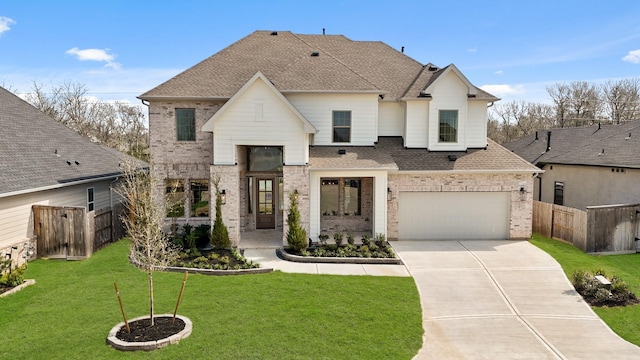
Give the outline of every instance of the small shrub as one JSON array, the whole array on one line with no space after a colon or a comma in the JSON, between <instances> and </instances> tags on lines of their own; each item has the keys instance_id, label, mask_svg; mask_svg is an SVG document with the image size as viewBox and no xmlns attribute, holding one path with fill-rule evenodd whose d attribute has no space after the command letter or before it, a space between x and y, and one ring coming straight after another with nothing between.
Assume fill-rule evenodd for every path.
<instances>
[{"instance_id":1,"label":"small shrub","mask_svg":"<svg viewBox=\"0 0 640 360\"><path fill-rule=\"evenodd\" d=\"M371 243L371 236L369 235L363 235L361 241L362 241L362 245L367 246Z\"/></svg>"},{"instance_id":2,"label":"small shrub","mask_svg":"<svg viewBox=\"0 0 640 360\"><path fill-rule=\"evenodd\" d=\"M334 234L333 236L335 243L338 247L341 246L341 245L343 241L343 236L342 232L339 231L335 233Z\"/></svg>"},{"instance_id":3,"label":"small shrub","mask_svg":"<svg viewBox=\"0 0 640 360\"><path fill-rule=\"evenodd\" d=\"M195 243L196 247L201 248L206 247L210 242L211 226L208 224L201 224L196 226L192 233L195 234Z\"/></svg>"},{"instance_id":4,"label":"small shrub","mask_svg":"<svg viewBox=\"0 0 640 360\"><path fill-rule=\"evenodd\" d=\"M288 232L287 233L287 243L292 249L298 253L300 253L307 248L307 231L301 226L298 205L298 194L296 190L293 193L289 194L290 202L290 208L287 217Z\"/></svg>"},{"instance_id":5,"label":"small shrub","mask_svg":"<svg viewBox=\"0 0 640 360\"><path fill-rule=\"evenodd\" d=\"M320 244L324 246L325 245L327 245L327 241L329 237L329 235L325 234L321 234L318 236Z\"/></svg>"},{"instance_id":6,"label":"small shrub","mask_svg":"<svg viewBox=\"0 0 640 360\"><path fill-rule=\"evenodd\" d=\"M23 276L26 269L26 264L12 269L12 260L2 260L0 263L0 285L10 287L14 287L19 285L24 282Z\"/></svg>"},{"instance_id":7,"label":"small shrub","mask_svg":"<svg viewBox=\"0 0 640 360\"><path fill-rule=\"evenodd\" d=\"M384 234L380 233L377 233L375 239L375 244L380 247L385 246L386 244L386 237Z\"/></svg>"},{"instance_id":8,"label":"small shrub","mask_svg":"<svg viewBox=\"0 0 640 360\"><path fill-rule=\"evenodd\" d=\"M184 244L183 247L187 249L194 249L198 246L196 246L197 235L193 232L185 236L184 240Z\"/></svg>"},{"instance_id":9,"label":"small shrub","mask_svg":"<svg viewBox=\"0 0 640 360\"><path fill-rule=\"evenodd\" d=\"M346 236L347 238L347 243L351 245L354 245L355 243L355 241L353 233L349 232L348 232Z\"/></svg>"}]
</instances>

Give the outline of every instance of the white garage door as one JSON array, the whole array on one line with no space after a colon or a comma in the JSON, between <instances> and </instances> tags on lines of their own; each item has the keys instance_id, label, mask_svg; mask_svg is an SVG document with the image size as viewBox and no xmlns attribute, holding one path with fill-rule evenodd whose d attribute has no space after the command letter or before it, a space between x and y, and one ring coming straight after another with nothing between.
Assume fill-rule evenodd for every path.
<instances>
[{"instance_id":1,"label":"white garage door","mask_svg":"<svg viewBox=\"0 0 640 360\"><path fill-rule=\"evenodd\" d=\"M510 193L506 192L400 192L398 213L399 239L507 239L509 232L510 210Z\"/></svg>"}]
</instances>

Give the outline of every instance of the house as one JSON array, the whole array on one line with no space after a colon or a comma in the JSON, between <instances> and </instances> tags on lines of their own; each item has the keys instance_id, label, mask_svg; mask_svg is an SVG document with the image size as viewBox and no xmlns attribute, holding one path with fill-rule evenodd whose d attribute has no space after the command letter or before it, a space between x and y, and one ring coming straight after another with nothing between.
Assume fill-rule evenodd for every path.
<instances>
[{"instance_id":1,"label":"house","mask_svg":"<svg viewBox=\"0 0 640 360\"><path fill-rule=\"evenodd\" d=\"M604 125L598 124L586 127L553 129L539 132L513 142L503 145L544 171L537 176L534 183L534 199L545 202L585 210L587 206L640 203L640 119L617 125Z\"/></svg>"},{"instance_id":2,"label":"house","mask_svg":"<svg viewBox=\"0 0 640 360\"><path fill-rule=\"evenodd\" d=\"M0 254L4 259L10 257L15 260L20 260L37 252L34 226L47 226L42 223L34 224L33 206L42 206L72 208L83 208L87 213L110 206L119 201L113 190L114 183L121 174L119 164L124 161L125 155L94 143L56 121L5 89L0 89ZM56 239L63 242L68 240Z\"/></svg>"},{"instance_id":3,"label":"house","mask_svg":"<svg viewBox=\"0 0 640 360\"><path fill-rule=\"evenodd\" d=\"M256 31L138 97L149 107L149 117L152 172L170 188L178 188L185 202L170 217L179 222L210 223L215 209L209 200L216 180L225 199L222 214L232 240L237 246L245 234L265 229L280 230L285 244L290 194L296 194L303 226L311 239L338 231L386 235L390 239L465 239L476 238L523 239L531 236L532 176L541 171L486 137L487 107L499 99L472 85L454 64L441 68L431 64L424 65L381 42L352 40L340 35L303 35L285 31Z\"/></svg>"}]
</instances>

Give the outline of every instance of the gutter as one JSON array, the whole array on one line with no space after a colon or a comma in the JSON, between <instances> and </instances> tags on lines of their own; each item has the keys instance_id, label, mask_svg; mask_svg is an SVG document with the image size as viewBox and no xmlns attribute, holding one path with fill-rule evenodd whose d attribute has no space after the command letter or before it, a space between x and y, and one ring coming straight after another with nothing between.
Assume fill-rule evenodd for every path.
<instances>
[{"instance_id":1,"label":"gutter","mask_svg":"<svg viewBox=\"0 0 640 360\"><path fill-rule=\"evenodd\" d=\"M437 175L460 174L497 174L495 173L504 174L537 174L545 172L539 169L525 170L495 170L487 169L485 170L401 170L392 172L398 174L412 174Z\"/></svg>"},{"instance_id":2,"label":"gutter","mask_svg":"<svg viewBox=\"0 0 640 360\"><path fill-rule=\"evenodd\" d=\"M11 192L4 193L0 194L0 198L2 198L32 193L51 190L94 182L107 180L117 178L122 175L120 173L116 175L103 176L91 178L77 181L68 182L45 186L37 188L20 190Z\"/></svg>"}]
</instances>

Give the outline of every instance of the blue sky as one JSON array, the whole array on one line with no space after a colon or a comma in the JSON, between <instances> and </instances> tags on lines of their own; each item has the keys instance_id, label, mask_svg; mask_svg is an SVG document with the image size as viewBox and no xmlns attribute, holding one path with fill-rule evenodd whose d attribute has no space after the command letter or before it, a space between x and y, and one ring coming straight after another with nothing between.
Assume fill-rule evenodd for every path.
<instances>
[{"instance_id":1,"label":"blue sky","mask_svg":"<svg viewBox=\"0 0 640 360\"><path fill-rule=\"evenodd\" d=\"M0 85L27 93L34 81L47 87L65 82L85 83L93 96L103 100L127 100L138 104L137 96L256 30L289 30L297 33L320 34L325 27L328 34L342 34L354 40L380 40L397 49L405 46L405 54L423 63L431 62L439 66L454 63L472 82L507 101L514 100L549 102L545 87L554 83L582 80L598 83L606 80L640 76L640 0L580 1L557 0L521 1L355 1L240 1L133 1L68 1L0 0Z\"/></svg>"}]
</instances>

